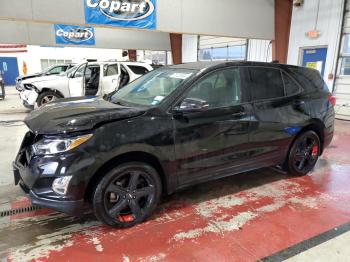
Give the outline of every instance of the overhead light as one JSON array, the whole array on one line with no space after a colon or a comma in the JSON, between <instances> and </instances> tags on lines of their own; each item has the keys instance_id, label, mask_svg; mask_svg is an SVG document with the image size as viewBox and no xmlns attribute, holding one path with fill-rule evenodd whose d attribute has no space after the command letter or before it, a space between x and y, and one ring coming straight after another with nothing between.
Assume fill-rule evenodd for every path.
<instances>
[{"instance_id":1,"label":"overhead light","mask_svg":"<svg viewBox=\"0 0 350 262\"><path fill-rule=\"evenodd\" d=\"M320 31L316 30L310 30L312 31L308 31L306 34L307 37L311 39L315 39L319 37L320 35Z\"/></svg>"}]
</instances>

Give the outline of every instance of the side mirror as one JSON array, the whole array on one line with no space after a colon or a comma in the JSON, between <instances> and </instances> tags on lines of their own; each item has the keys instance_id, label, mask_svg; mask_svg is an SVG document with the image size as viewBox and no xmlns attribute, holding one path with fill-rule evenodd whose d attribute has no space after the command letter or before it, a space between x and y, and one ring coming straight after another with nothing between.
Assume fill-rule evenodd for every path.
<instances>
[{"instance_id":1,"label":"side mirror","mask_svg":"<svg viewBox=\"0 0 350 262\"><path fill-rule=\"evenodd\" d=\"M185 98L180 105L175 107L173 110L176 113L183 113L198 112L202 112L208 110L209 106L208 102L204 100L196 98Z\"/></svg>"}]
</instances>

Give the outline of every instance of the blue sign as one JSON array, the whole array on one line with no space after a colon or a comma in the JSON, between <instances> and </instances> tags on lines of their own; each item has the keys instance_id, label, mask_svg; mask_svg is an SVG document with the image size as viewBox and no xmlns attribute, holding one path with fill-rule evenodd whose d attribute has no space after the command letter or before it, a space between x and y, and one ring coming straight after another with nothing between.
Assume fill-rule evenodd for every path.
<instances>
[{"instance_id":1,"label":"blue sign","mask_svg":"<svg viewBox=\"0 0 350 262\"><path fill-rule=\"evenodd\" d=\"M125 27L129 27L145 29L156 29L156 0L83 0L85 9L85 20L87 24L100 24L112 26Z\"/></svg>"},{"instance_id":2,"label":"blue sign","mask_svg":"<svg viewBox=\"0 0 350 262\"><path fill-rule=\"evenodd\" d=\"M57 44L76 45L95 45L95 35L94 28L92 27L77 26L65 25L61 25L57 24L55 25L54 26L55 30L56 42Z\"/></svg>"}]
</instances>

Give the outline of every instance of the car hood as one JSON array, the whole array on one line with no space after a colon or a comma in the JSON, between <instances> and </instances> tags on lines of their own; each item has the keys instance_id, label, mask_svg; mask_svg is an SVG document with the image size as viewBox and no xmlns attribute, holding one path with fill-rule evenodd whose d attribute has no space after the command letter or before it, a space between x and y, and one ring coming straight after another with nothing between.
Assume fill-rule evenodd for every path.
<instances>
[{"instance_id":1,"label":"car hood","mask_svg":"<svg viewBox=\"0 0 350 262\"><path fill-rule=\"evenodd\" d=\"M146 110L142 108L123 107L109 102L101 98L95 98L83 97L81 98L73 98L60 100L60 102L51 103L39 109L33 111L28 115L24 121L31 131L37 134L63 134L73 132L92 130L97 124L104 123L131 118L144 114Z\"/></svg>"},{"instance_id":2,"label":"car hood","mask_svg":"<svg viewBox=\"0 0 350 262\"><path fill-rule=\"evenodd\" d=\"M46 81L54 81L59 80L65 77L65 76L56 75L52 75L50 76L43 76L33 77L26 79L22 81L22 84L33 84Z\"/></svg>"},{"instance_id":3,"label":"car hood","mask_svg":"<svg viewBox=\"0 0 350 262\"><path fill-rule=\"evenodd\" d=\"M34 73L36 74L31 74L23 76L25 75L23 75L18 77L17 79L18 81L22 81L28 79L41 76L44 74L40 73Z\"/></svg>"}]
</instances>

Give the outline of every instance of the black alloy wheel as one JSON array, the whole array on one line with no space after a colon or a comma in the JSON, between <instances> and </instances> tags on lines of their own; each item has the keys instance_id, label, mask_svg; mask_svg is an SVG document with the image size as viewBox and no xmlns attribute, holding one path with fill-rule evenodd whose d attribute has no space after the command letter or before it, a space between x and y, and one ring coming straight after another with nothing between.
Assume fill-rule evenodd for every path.
<instances>
[{"instance_id":1,"label":"black alloy wheel","mask_svg":"<svg viewBox=\"0 0 350 262\"><path fill-rule=\"evenodd\" d=\"M121 165L118 167L111 170L100 182L96 188L93 199L93 207L97 218L102 222L110 226L123 227L127 227L132 226L141 222L148 218L153 212L159 201L161 194L161 182L157 173L153 167L142 163L134 162Z\"/></svg>"},{"instance_id":2,"label":"black alloy wheel","mask_svg":"<svg viewBox=\"0 0 350 262\"><path fill-rule=\"evenodd\" d=\"M313 131L306 131L297 137L292 146L286 163L285 164L285 168L288 173L295 176L300 176L305 175L313 169L317 161L320 154L320 150L321 146L319 136Z\"/></svg>"}]
</instances>

